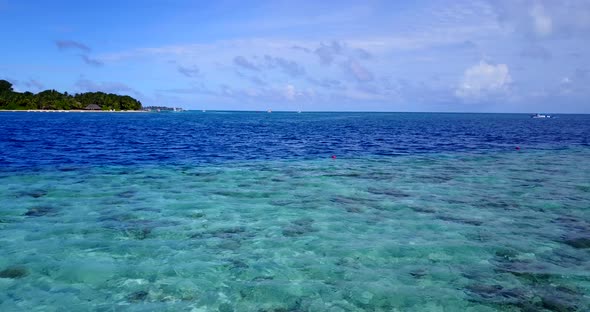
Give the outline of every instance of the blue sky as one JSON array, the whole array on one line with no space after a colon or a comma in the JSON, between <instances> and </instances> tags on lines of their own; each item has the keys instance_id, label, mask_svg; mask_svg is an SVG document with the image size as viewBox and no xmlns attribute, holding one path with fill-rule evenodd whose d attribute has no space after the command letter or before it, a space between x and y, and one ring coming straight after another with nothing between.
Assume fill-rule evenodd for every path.
<instances>
[{"instance_id":1,"label":"blue sky","mask_svg":"<svg viewBox=\"0 0 590 312\"><path fill-rule=\"evenodd\" d=\"M517 0L509 1L241 1L132 0L128 1L52 1L0 0L0 24L4 43L0 47L0 78L12 81L17 90L36 92L47 89L71 92L100 91L132 95L147 105L179 106L190 109L374 111L560 112L590 113L590 0L538 1Z\"/></svg>"}]
</instances>

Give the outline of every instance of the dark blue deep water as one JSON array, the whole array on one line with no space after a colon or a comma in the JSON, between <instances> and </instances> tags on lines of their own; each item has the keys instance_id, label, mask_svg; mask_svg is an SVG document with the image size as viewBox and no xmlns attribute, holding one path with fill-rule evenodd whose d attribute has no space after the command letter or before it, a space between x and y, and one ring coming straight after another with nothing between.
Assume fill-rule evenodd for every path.
<instances>
[{"instance_id":1,"label":"dark blue deep water","mask_svg":"<svg viewBox=\"0 0 590 312\"><path fill-rule=\"evenodd\" d=\"M182 113L110 114L68 113L0 113L0 164L4 166L31 167L50 165L123 165L149 163L164 164L215 162L233 160L311 159L336 155L340 157L355 157L446 152L481 152L499 150L512 150L517 146L529 149L557 149L590 144L590 115L561 115L554 119L532 119L526 114L460 114L438 113L300 113L218 112L186 112Z\"/></svg>"}]
</instances>

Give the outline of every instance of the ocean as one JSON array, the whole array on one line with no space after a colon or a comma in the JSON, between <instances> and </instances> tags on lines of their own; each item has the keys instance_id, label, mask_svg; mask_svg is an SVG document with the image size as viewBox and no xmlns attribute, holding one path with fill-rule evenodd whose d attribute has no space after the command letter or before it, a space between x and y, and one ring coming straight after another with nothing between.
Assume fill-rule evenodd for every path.
<instances>
[{"instance_id":1,"label":"ocean","mask_svg":"<svg viewBox=\"0 0 590 312\"><path fill-rule=\"evenodd\" d=\"M379 113L303 113L204 112L125 114L57 113L0 113L0 311L497 311L590 311L590 115L561 115L551 119L533 119L524 114Z\"/></svg>"}]
</instances>

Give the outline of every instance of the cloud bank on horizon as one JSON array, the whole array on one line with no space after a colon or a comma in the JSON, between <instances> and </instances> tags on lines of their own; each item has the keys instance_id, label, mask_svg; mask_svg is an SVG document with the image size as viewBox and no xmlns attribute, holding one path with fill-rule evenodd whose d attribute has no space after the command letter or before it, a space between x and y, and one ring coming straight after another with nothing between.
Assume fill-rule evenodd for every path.
<instances>
[{"instance_id":1,"label":"cloud bank on horizon","mask_svg":"<svg viewBox=\"0 0 590 312\"><path fill-rule=\"evenodd\" d=\"M180 0L170 4L157 0L89 3L70 1L43 4L36 1L1 0L0 5L0 26L10 30L4 42L12 42L0 49L0 78L12 81L18 90L35 92L47 87L70 92L99 91L129 94L141 100L144 105L165 105L199 109L372 111L590 112L590 8L590 0L440 1L326 1L319 4L309 1L218 1L212 2Z\"/></svg>"}]
</instances>

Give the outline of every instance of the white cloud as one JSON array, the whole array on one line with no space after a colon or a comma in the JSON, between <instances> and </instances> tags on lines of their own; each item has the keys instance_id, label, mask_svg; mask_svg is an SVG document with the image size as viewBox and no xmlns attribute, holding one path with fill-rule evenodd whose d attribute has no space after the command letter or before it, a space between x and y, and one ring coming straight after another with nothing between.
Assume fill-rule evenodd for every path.
<instances>
[{"instance_id":1,"label":"white cloud","mask_svg":"<svg viewBox=\"0 0 590 312\"><path fill-rule=\"evenodd\" d=\"M559 85L560 93L565 94L569 94L573 93L575 87L572 81L569 77L563 77L561 80Z\"/></svg>"},{"instance_id":2,"label":"white cloud","mask_svg":"<svg viewBox=\"0 0 590 312\"><path fill-rule=\"evenodd\" d=\"M535 32L539 35L544 36L551 34L553 26L552 18L546 14L544 6L542 4L536 3L530 11L530 15L533 20L533 24Z\"/></svg>"},{"instance_id":3,"label":"white cloud","mask_svg":"<svg viewBox=\"0 0 590 312\"><path fill-rule=\"evenodd\" d=\"M296 95L295 87L292 85L287 85L284 91L284 97L288 100L294 100Z\"/></svg>"},{"instance_id":4,"label":"white cloud","mask_svg":"<svg viewBox=\"0 0 590 312\"><path fill-rule=\"evenodd\" d=\"M371 81L375 78L374 77L373 73L371 72L360 64L360 63L355 60L352 59L347 62L342 64L343 68L347 74L354 76L353 77L359 82L366 82Z\"/></svg>"},{"instance_id":5,"label":"white cloud","mask_svg":"<svg viewBox=\"0 0 590 312\"><path fill-rule=\"evenodd\" d=\"M459 97L469 99L480 98L487 95L492 95L505 92L508 86L512 81L508 66L505 64L492 65L482 60L480 63L465 70L461 83L454 93Z\"/></svg>"},{"instance_id":6,"label":"white cloud","mask_svg":"<svg viewBox=\"0 0 590 312\"><path fill-rule=\"evenodd\" d=\"M563 38L574 38L585 39L590 28L590 1L584 0L563 0L559 1L551 0L488 0L496 12L499 22L511 29L516 33L527 36L531 34L540 38L544 37Z\"/></svg>"}]
</instances>

